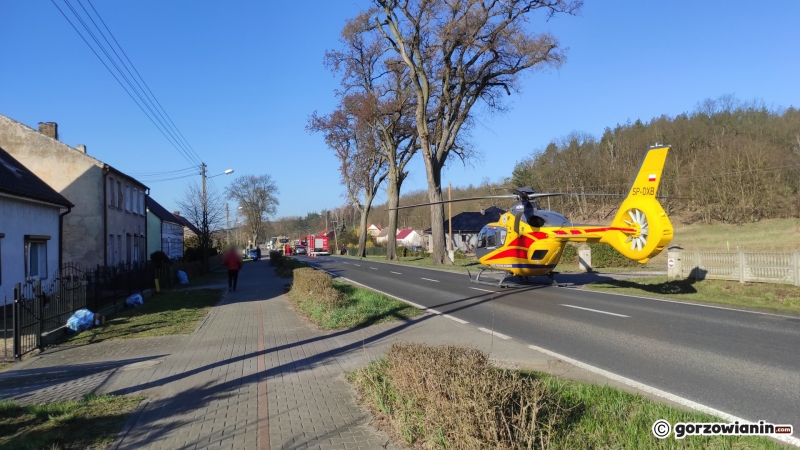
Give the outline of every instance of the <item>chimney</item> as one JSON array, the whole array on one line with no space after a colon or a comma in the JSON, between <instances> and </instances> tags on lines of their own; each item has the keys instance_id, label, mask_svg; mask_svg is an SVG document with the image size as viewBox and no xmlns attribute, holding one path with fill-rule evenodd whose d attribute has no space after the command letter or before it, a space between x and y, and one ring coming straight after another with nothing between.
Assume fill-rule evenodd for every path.
<instances>
[{"instance_id":1,"label":"chimney","mask_svg":"<svg viewBox=\"0 0 800 450\"><path fill-rule=\"evenodd\" d=\"M82 144L78 144L76 148L77 148L77 150L83 153L87 153L86 146L87 145Z\"/></svg>"},{"instance_id":2,"label":"chimney","mask_svg":"<svg viewBox=\"0 0 800 450\"><path fill-rule=\"evenodd\" d=\"M58 140L58 128L57 123L53 122L41 122L38 124L39 132L45 135L54 139Z\"/></svg>"},{"instance_id":3,"label":"chimney","mask_svg":"<svg viewBox=\"0 0 800 450\"><path fill-rule=\"evenodd\" d=\"M176 216L180 216L180 212L179 211L175 211L172 213Z\"/></svg>"}]
</instances>

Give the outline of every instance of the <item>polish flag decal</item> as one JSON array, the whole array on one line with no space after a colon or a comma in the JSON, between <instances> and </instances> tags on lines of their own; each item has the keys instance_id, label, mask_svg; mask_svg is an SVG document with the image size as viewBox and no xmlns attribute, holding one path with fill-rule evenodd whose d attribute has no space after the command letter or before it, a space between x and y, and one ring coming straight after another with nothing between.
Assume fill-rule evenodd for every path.
<instances>
[{"instance_id":1,"label":"polish flag decal","mask_svg":"<svg viewBox=\"0 0 800 450\"><path fill-rule=\"evenodd\" d=\"M652 182L656 181L656 174L650 174L648 179L651 183Z\"/></svg>"}]
</instances>

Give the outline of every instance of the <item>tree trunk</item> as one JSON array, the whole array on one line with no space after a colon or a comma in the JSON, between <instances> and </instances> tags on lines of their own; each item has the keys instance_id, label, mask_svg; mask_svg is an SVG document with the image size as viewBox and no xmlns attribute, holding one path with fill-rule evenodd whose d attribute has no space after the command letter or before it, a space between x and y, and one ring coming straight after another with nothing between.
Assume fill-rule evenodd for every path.
<instances>
[{"instance_id":1,"label":"tree trunk","mask_svg":"<svg viewBox=\"0 0 800 450\"><path fill-rule=\"evenodd\" d=\"M433 249L432 256L434 265L451 265L452 263L446 251L446 241L444 229L444 206L441 202L430 206L431 210L431 241ZM439 202L443 201L441 187L441 167L434 161L429 158L425 158L429 198L430 202Z\"/></svg>"},{"instance_id":2,"label":"tree trunk","mask_svg":"<svg viewBox=\"0 0 800 450\"><path fill-rule=\"evenodd\" d=\"M373 196L368 196L365 198L365 202L361 211L359 240L358 255L360 257L366 257L367 222L369 213L371 209L371 204L374 198L374 194Z\"/></svg>"},{"instance_id":3,"label":"tree trunk","mask_svg":"<svg viewBox=\"0 0 800 450\"><path fill-rule=\"evenodd\" d=\"M396 168L390 168L388 177L387 194L388 207L389 218L387 240L387 245L386 260L397 260L396 250L397 246L396 241L398 214L398 210L391 208L396 208L399 204L399 174Z\"/></svg>"}]
</instances>

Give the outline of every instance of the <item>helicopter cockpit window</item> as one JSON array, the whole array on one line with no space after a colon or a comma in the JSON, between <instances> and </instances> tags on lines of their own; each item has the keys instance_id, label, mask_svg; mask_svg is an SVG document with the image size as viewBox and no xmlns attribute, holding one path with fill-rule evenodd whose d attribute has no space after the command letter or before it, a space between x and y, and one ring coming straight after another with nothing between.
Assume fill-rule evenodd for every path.
<instances>
[{"instance_id":1,"label":"helicopter cockpit window","mask_svg":"<svg viewBox=\"0 0 800 450\"><path fill-rule=\"evenodd\" d=\"M497 231L497 245L500 246L504 245L505 239L507 234L507 230L504 228L499 228Z\"/></svg>"},{"instance_id":2,"label":"helicopter cockpit window","mask_svg":"<svg viewBox=\"0 0 800 450\"><path fill-rule=\"evenodd\" d=\"M490 228L486 230L487 232L486 243L486 247L492 248L497 246L497 238L495 229L491 228Z\"/></svg>"}]
</instances>

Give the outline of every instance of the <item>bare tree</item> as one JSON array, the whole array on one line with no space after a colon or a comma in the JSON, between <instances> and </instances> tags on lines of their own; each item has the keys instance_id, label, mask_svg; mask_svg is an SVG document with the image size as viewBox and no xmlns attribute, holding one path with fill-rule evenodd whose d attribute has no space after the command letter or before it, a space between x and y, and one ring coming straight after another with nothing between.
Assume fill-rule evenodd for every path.
<instances>
[{"instance_id":1,"label":"bare tree","mask_svg":"<svg viewBox=\"0 0 800 450\"><path fill-rule=\"evenodd\" d=\"M519 75L523 71L547 67L559 67L566 59L555 37L548 33L535 33L528 30L527 21L534 11L542 10L548 18L558 13L577 14L582 6L582 0L372 0L377 8L371 12L373 22L393 51L407 67L416 98L416 124L426 171L430 202L442 202L441 172L451 152L459 156L458 136L460 131L469 124L472 108L479 101L491 110L502 111L501 94L519 90ZM434 264L452 263L445 256L444 210L442 203L431 205L431 218Z\"/></svg>"},{"instance_id":2,"label":"bare tree","mask_svg":"<svg viewBox=\"0 0 800 450\"><path fill-rule=\"evenodd\" d=\"M372 203L387 175L386 162L369 124L358 115L363 112L363 96L351 95L343 98L340 108L329 115L321 117L314 112L309 120L308 131L323 133L327 145L335 152L340 164L341 181L345 185L347 197L360 213L359 238L359 256L366 256L367 222Z\"/></svg>"},{"instance_id":3,"label":"bare tree","mask_svg":"<svg viewBox=\"0 0 800 450\"><path fill-rule=\"evenodd\" d=\"M241 209L241 213L244 217L254 244L258 246L259 238L265 233L268 217L275 214L279 201L277 197L279 190L269 174L259 175L246 175L237 177L226 190L227 198L236 202Z\"/></svg>"},{"instance_id":4,"label":"bare tree","mask_svg":"<svg viewBox=\"0 0 800 450\"><path fill-rule=\"evenodd\" d=\"M325 64L335 73L341 73L344 91L338 94L346 101L358 97L360 114L360 119L373 134L379 151L385 159L389 216L386 259L396 259L397 209L392 209L398 206L402 184L409 173L404 169L418 149L414 122L415 98L406 66L396 58L386 57L390 50L386 42L371 24L369 15L362 14L346 23L340 39L344 46L343 51L326 51Z\"/></svg>"},{"instance_id":5,"label":"bare tree","mask_svg":"<svg viewBox=\"0 0 800 450\"><path fill-rule=\"evenodd\" d=\"M203 201L203 190L196 182L189 185L186 190L182 199L176 202L181 210L181 214L201 232L198 237L199 247L203 256L203 261L205 261L211 248L212 233L223 227L225 215L225 210L223 198L214 190L207 191L206 198L206 208L204 208Z\"/></svg>"}]
</instances>

